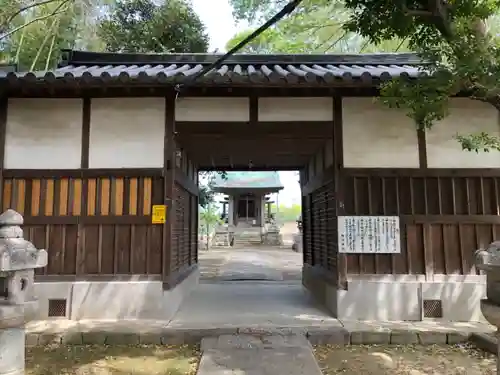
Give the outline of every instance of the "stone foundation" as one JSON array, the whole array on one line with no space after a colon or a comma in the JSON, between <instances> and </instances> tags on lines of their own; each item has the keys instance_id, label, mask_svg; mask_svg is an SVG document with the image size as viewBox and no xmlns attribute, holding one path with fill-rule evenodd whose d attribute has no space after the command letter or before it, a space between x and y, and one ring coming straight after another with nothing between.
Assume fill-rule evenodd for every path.
<instances>
[{"instance_id":1,"label":"stone foundation","mask_svg":"<svg viewBox=\"0 0 500 375\"><path fill-rule=\"evenodd\" d=\"M35 319L40 320L50 319L49 314L49 300L66 300L65 318L73 320L93 319L98 320L131 319L148 319L167 320L171 319L178 309L183 300L199 282L199 270L197 269L172 290L163 290L162 281L112 281L108 282L90 281L65 282L63 281L35 283L35 292L39 302L39 310Z\"/></svg>"},{"instance_id":2,"label":"stone foundation","mask_svg":"<svg viewBox=\"0 0 500 375\"><path fill-rule=\"evenodd\" d=\"M327 307L336 318L350 320L405 321L417 321L428 320L424 315L423 306L423 300L437 300L441 301L443 317L436 320L456 322L486 322L480 307L480 300L485 298L486 293L485 276L455 276L435 275L433 281L425 281L425 276L394 275L349 276L347 290L338 290L333 281L329 282L326 276L313 267L307 266L303 268L303 284L315 297L319 302Z\"/></svg>"},{"instance_id":3,"label":"stone foundation","mask_svg":"<svg viewBox=\"0 0 500 375\"><path fill-rule=\"evenodd\" d=\"M271 246L281 246L283 243L282 235L278 232L266 232L262 237L262 242L264 245Z\"/></svg>"}]
</instances>

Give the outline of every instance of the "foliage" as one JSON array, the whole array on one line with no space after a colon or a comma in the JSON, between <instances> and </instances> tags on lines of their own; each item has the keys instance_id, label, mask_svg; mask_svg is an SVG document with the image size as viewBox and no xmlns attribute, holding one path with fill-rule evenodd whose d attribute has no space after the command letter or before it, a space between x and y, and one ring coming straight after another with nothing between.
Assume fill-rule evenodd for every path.
<instances>
[{"instance_id":1,"label":"foliage","mask_svg":"<svg viewBox=\"0 0 500 375\"><path fill-rule=\"evenodd\" d=\"M357 52L370 52L374 49L388 51L401 50L408 50L405 41L396 40L386 41L377 46L366 43L366 39L355 34L347 32L343 29L343 25L348 19L349 14L341 1L317 0L305 0L292 15L282 20L272 28L265 32L244 48L243 52L252 53L323 53L331 51L348 53ZM238 0L231 0L236 19L261 23L277 11L288 1L274 0L260 0L256 1ZM228 49L235 45L254 30L249 30L236 34L227 44Z\"/></svg>"},{"instance_id":2,"label":"foliage","mask_svg":"<svg viewBox=\"0 0 500 375\"><path fill-rule=\"evenodd\" d=\"M291 206L287 206L282 204L279 205L279 210L275 203L271 204L271 209L273 213L276 213L276 217L277 221L281 223L288 222L292 222L297 220L301 214L301 206L297 204L292 204Z\"/></svg>"},{"instance_id":3,"label":"foliage","mask_svg":"<svg viewBox=\"0 0 500 375\"><path fill-rule=\"evenodd\" d=\"M3 0L0 9L0 61L11 63L17 63L21 69L48 69L53 67L60 58L60 50L66 48L95 49L99 47L98 41L95 36L96 18L100 8L113 0L49 0L43 1Z\"/></svg>"},{"instance_id":4,"label":"foliage","mask_svg":"<svg viewBox=\"0 0 500 375\"><path fill-rule=\"evenodd\" d=\"M212 204L208 203L206 207L199 210L199 215L200 231L205 232L206 236L206 242L207 240L206 246L208 250L209 247L209 241L211 232L214 230L216 225L222 223L219 212L216 209Z\"/></svg>"},{"instance_id":5,"label":"foliage","mask_svg":"<svg viewBox=\"0 0 500 375\"><path fill-rule=\"evenodd\" d=\"M429 128L448 114L449 98L458 94L467 96L472 99L486 102L500 109L500 55L498 29L498 18L499 0L326 0L305 0L295 14L283 21L248 48L277 52L328 52L392 51L405 49L417 52L423 61L422 71L423 77L417 81L402 77L384 84L381 91L381 101L391 107L405 109L409 117L413 118L419 128ZM287 0L231 0L236 18L256 22L266 18L284 4ZM464 149L478 151L500 150L500 139L494 135L480 132L475 134L455 136Z\"/></svg>"},{"instance_id":6,"label":"foliage","mask_svg":"<svg viewBox=\"0 0 500 375\"><path fill-rule=\"evenodd\" d=\"M227 179L227 175L226 172L199 172L199 179L200 180L199 187L199 196L198 194L199 201L199 205L205 208L210 204L214 203L214 199L215 193L213 190L213 186L215 182L217 175L224 179Z\"/></svg>"},{"instance_id":7,"label":"foliage","mask_svg":"<svg viewBox=\"0 0 500 375\"><path fill-rule=\"evenodd\" d=\"M100 23L99 35L104 42L108 51L117 52L174 52L178 53L185 52L197 53L207 51L209 41L203 24L188 2L183 0L168 0L157 6L153 0L124 0L118 2Z\"/></svg>"}]
</instances>

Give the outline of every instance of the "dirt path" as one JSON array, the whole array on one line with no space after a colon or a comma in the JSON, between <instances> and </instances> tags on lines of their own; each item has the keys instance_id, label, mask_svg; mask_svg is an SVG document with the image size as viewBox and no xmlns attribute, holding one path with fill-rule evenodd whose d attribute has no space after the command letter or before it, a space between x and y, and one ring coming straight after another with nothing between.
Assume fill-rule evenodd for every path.
<instances>
[{"instance_id":1,"label":"dirt path","mask_svg":"<svg viewBox=\"0 0 500 375\"><path fill-rule=\"evenodd\" d=\"M315 356L325 375L341 374L346 375L476 375L489 375L496 374L496 357L481 352L467 346L352 346L340 347L328 346L315 348Z\"/></svg>"}]
</instances>

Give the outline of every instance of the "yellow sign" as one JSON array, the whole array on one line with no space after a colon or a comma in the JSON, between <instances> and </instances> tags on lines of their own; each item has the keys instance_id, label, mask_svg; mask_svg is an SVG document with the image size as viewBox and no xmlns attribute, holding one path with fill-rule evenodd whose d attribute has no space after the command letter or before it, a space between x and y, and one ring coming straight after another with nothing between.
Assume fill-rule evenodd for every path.
<instances>
[{"instance_id":1,"label":"yellow sign","mask_svg":"<svg viewBox=\"0 0 500 375\"><path fill-rule=\"evenodd\" d=\"M166 218L167 206L165 205L153 205L152 208L152 224L163 224L166 222Z\"/></svg>"}]
</instances>

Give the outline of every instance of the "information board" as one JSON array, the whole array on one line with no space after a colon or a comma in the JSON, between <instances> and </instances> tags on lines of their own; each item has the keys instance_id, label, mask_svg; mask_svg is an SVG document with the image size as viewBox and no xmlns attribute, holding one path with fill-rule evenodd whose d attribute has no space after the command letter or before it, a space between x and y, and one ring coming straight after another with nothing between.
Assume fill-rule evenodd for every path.
<instances>
[{"instance_id":1,"label":"information board","mask_svg":"<svg viewBox=\"0 0 500 375\"><path fill-rule=\"evenodd\" d=\"M385 253L394 254L401 252L400 233L400 220L398 216L338 216L338 230L339 252L342 253L367 254L381 254Z\"/></svg>"},{"instance_id":2,"label":"information board","mask_svg":"<svg viewBox=\"0 0 500 375\"><path fill-rule=\"evenodd\" d=\"M152 224L164 224L166 221L167 208L166 205L153 205L152 208Z\"/></svg>"}]
</instances>

